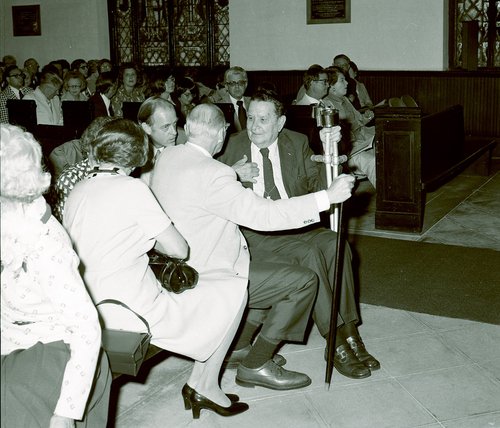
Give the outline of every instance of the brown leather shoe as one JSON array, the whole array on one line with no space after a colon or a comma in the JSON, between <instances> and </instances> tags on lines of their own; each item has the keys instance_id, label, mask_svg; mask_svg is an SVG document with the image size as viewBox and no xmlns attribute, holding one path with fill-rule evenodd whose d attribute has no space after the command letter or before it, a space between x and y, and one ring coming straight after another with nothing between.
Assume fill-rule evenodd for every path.
<instances>
[{"instance_id":1,"label":"brown leather shoe","mask_svg":"<svg viewBox=\"0 0 500 428\"><path fill-rule=\"evenodd\" d=\"M235 380L238 385L248 387L260 386L277 390L288 390L302 388L311 384L311 379L306 375L302 373L287 370L279 366L271 360L269 360L262 366L253 370L240 364L238 368Z\"/></svg>"},{"instance_id":2,"label":"brown leather shoe","mask_svg":"<svg viewBox=\"0 0 500 428\"><path fill-rule=\"evenodd\" d=\"M380 368L380 364L378 360L374 358L371 354L368 353L363 342L361 338L352 336L349 336L346 340L352 350L357 358L367 367L371 370L376 370Z\"/></svg>"},{"instance_id":3,"label":"brown leather shoe","mask_svg":"<svg viewBox=\"0 0 500 428\"><path fill-rule=\"evenodd\" d=\"M241 362L245 359L251 350L253 346L249 345L239 350L235 350L226 357L224 361L224 366L229 369L233 369L238 367ZM283 356L279 354L275 354L273 357L273 361L279 366L284 366L287 361Z\"/></svg>"},{"instance_id":4,"label":"brown leather shoe","mask_svg":"<svg viewBox=\"0 0 500 428\"><path fill-rule=\"evenodd\" d=\"M337 347L334 357L334 366L339 373L347 377L355 379L360 379L369 377L371 373L370 369L360 362L352 350L346 343Z\"/></svg>"}]
</instances>

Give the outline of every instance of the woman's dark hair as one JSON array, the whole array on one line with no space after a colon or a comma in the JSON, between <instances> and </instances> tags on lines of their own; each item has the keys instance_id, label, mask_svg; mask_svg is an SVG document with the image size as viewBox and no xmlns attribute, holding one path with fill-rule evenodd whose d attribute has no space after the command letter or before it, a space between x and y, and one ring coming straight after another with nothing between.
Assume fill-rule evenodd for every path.
<instances>
[{"instance_id":1,"label":"woman's dark hair","mask_svg":"<svg viewBox=\"0 0 500 428\"><path fill-rule=\"evenodd\" d=\"M99 75L96 81L96 92L100 94L105 94L111 86L113 86L116 82L116 78L114 73L112 72L104 72L100 74Z\"/></svg>"},{"instance_id":2,"label":"woman's dark hair","mask_svg":"<svg viewBox=\"0 0 500 428\"><path fill-rule=\"evenodd\" d=\"M194 81L189 77L181 77L176 80L176 84L175 95L176 99L179 99L181 95L185 92L189 90L193 96L193 103L196 104L198 103L199 93L198 87Z\"/></svg>"},{"instance_id":3,"label":"woman's dark hair","mask_svg":"<svg viewBox=\"0 0 500 428\"><path fill-rule=\"evenodd\" d=\"M141 167L146 163L148 156L148 138L141 126L132 121L127 119L117 118L104 125L95 138L91 143L91 150L93 158L99 163L103 162L110 163L123 167L130 168Z\"/></svg>"}]
</instances>

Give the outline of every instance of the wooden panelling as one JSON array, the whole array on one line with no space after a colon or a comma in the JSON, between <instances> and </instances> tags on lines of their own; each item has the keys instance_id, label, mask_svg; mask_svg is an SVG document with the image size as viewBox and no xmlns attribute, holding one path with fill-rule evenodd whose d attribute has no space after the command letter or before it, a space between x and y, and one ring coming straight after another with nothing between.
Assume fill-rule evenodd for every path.
<instances>
[{"instance_id":1,"label":"wooden panelling","mask_svg":"<svg viewBox=\"0 0 500 428\"><path fill-rule=\"evenodd\" d=\"M382 100L407 94L411 95L419 104L423 112L429 114L441 111L452 105L459 104L464 106L465 134L472 135L500 137L500 72L476 71L472 72L462 71L368 71L361 71L360 80L365 84L372 99L376 103ZM289 71L249 71L249 94L263 82L269 82L274 84L281 95L289 102L293 99L302 83L303 71L297 70Z\"/></svg>"}]
</instances>

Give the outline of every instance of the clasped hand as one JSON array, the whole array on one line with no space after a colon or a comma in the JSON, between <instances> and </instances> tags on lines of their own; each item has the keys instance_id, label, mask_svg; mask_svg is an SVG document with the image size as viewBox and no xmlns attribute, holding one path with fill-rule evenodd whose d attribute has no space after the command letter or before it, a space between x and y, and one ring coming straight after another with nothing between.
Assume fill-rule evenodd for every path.
<instances>
[{"instance_id":1,"label":"clasped hand","mask_svg":"<svg viewBox=\"0 0 500 428\"><path fill-rule=\"evenodd\" d=\"M323 146L323 150L327 155L327 139L330 138L330 150L333 149L333 145L337 144L341 139L341 127L339 126L328 128L322 128L319 132L320 138L322 142ZM339 164L343 163L347 161L347 156L343 155L339 155L337 160L331 157L331 164ZM325 163L325 156L321 155L312 155L310 159L316 162ZM328 154L332 156L332 153Z\"/></svg>"},{"instance_id":2,"label":"clasped hand","mask_svg":"<svg viewBox=\"0 0 500 428\"><path fill-rule=\"evenodd\" d=\"M330 204L341 203L350 198L355 182L355 177L351 175L342 174L337 177L333 179L331 184L329 188L327 189L327 193L329 198Z\"/></svg>"}]
</instances>

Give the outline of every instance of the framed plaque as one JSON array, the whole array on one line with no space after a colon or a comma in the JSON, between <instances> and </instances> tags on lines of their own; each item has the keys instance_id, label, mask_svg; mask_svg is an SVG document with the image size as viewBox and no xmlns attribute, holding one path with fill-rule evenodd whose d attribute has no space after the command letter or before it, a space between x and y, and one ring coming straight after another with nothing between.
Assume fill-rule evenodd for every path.
<instances>
[{"instance_id":1,"label":"framed plaque","mask_svg":"<svg viewBox=\"0 0 500 428\"><path fill-rule=\"evenodd\" d=\"M37 36L41 35L40 12L40 5L29 5L27 6L12 6L13 30L13 36Z\"/></svg>"},{"instance_id":2,"label":"framed plaque","mask_svg":"<svg viewBox=\"0 0 500 428\"><path fill-rule=\"evenodd\" d=\"M350 23L350 4L351 0L307 0L307 24L343 23Z\"/></svg>"}]
</instances>

